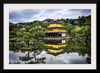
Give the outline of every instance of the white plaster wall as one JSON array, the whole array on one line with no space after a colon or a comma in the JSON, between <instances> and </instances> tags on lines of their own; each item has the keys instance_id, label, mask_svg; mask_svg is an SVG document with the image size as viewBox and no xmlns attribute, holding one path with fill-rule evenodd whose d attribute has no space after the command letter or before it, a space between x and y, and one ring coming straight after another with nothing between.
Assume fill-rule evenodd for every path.
<instances>
[{"instance_id":1,"label":"white plaster wall","mask_svg":"<svg viewBox=\"0 0 100 73\"><path fill-rule=\"evenodd\" d=\"M65 33L62 33L62 36L65 36Z\"/></svg>"},{"instance_id":2,"label":"white plaster wall","mask_svg":"<svg viewBox=\"0 0 100 73\"><path fill-rule=\"evenodd\" d=\"M62 43L65 43L67 41L63 40L62 39Z\"/></svg>"}]
</instances>

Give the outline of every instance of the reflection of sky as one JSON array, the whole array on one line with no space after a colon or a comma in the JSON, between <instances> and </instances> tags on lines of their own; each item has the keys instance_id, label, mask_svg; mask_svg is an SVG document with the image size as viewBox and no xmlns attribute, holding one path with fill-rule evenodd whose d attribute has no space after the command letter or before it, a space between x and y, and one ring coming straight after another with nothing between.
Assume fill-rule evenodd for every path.
<instances>
[{"instance_id":1,"label":"reflection of sky","mask_svg":"<svg viewBox=\"0 0 100 73\"><path fill-rule=\"evenodd\" d=\"M48 54L47 59L46 57L47 63L52 64L85 64L86 62L86 58L88 57L87 53L85 56L79 56L79 54L77 53L68 53L70 54L64 53L65 54L61 54L57 56L56 57Z\"/></svg>"},{"instance_id":2,"label":"reflection of sky","mask_svg":"<svg viewBox=\"0 0 100 73\"><path fill-rule=\"evenodd\" d=\"M9 51L9 63L14 64L15 63L19 63L24 64L30 62L32 60L27 61L23 61L19 59L19 57L24 56L29 52L22 53L20 52L15 53L11 51ZM30 53L30 56L32 56L32 53ZM35 60L33 59L32 59L33 61Z\"/></svg>"},{"instance_id":3,"label":"reflection of sky","mask_svg":"<svg viewBox=\"0 0 100 73\"><path fill-rule=\"evenodd\" d=\"M45 51L43 51L38 55L35 57L39 59L40 58L46 57L46 63L49 64L85 64L86 63L86 59L88 56L86 53L85 56L79 56L79 54L77 53L72 53L66 54L68 53L61 54L55 57L55 56L48 54L47 55ZM21 63L22 64L30 62L31 60L28 61L23 61L19 60L19 56L24 56L28 53L27 52L23 53L20 52L14 53L11 51L9 53L9 60L10 58L9 62L13 64L14 63ZM32 56L33 52L32 53L31 51L30 56ZM32 59L33 62L35 60L33 59Z\"/></svg>"},{"instance_id":4,"label":"reflection of sky","mask_svg":"<svg viewBox=\"0 0 100 73\"><path fill-rule=\"evenodd\" d=\"M21 9L23 10L17 9L19 10L13 9L8 10L10 11L9 14L9 21L13 23L26 22L31 22L35 20L40 20L40 21L44 20L48 18L50 19L54 19L69 18L75 19L78 18L80 16L86 16L91 15L91 9Z\"/></svg>"}]
</instances>

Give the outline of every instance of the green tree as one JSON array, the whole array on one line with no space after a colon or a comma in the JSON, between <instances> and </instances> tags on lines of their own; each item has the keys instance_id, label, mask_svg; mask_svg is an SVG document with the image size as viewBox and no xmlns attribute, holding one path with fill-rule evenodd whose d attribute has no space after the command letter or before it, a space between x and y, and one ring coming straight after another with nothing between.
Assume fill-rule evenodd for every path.
<instances>
[{"instance_id":1,"label":"green tree","mask_svg":"<svg viewBox=\"0 0 100 73\"><path fill-rule=\"evenodd\" d=\"M90 18L86 20L84 24L87 25L89 25L90 27L91 23L91 18Z\"/></svg>"},{"instance_id":2,"label":"green tree","mask_svg":"<svg viewBox=\"0 0 100 73\"><path fill-rule=\"evenodd\" d=\"M19 31L22 33L26 31L25 28L21 28Z\"/></svg>"},{"instance_id":3,"label":"green tree","mask_svg":"<svg viewBox=\"0 0 100 73\"><path fill-rule=\"evenodd\" d=\"M71 31L71 36L75 38L77 34L77 31L81 28L79 26L75 26Z\"/></svg>"},{"instance_id":4,"label":"green tree","mask_svg":"<svg viewBox=\"0 0 100 73\"><path fill-rule=\"evenodd\" d=\"M27 33L30 29L32 27L30 26L26 26L25 29Z\"/></svg>"},{"instance_id":5,"label":"green tree","mask_svg":"<svg viewBox=\"0 0 100 73\"><path fill-rule=\"evenodd\" d=\"M34 34L32 34L28 32L23 32L23 37L19 40L24 40L28 46L29 48L29 41L33 39Z\"/></svg>"},{"instance_id":6,"label":"green tree","mask_svg":"<svg viewBox=\"0 0 100 73\"><path fill-rule=\"evenodd\" d=\"M9 38L11 39L12 38L16 38L17 33L16 35L17 28L17 25L12 23L9 23Z\"/></svg>"},{"instance_id":7,"label":"green tree","mask_svg":"<svg viewBox=\"0 0 100 73\"><path fill-rule=\"evenodd\" d=\"M23 36L23 32L27 31L24 29L26 28L20 28L19 31L16 32L17 36L17 37L22 38Z\"/></svg>"},{"instance_id":8,"label":"green tree","mask_svg":"<svg viewBox=\"0 0 100 73\"><path fill-rule=\"evenodd\" d=\"M63 27L67 28L68 34L69 35L70 35L73 28L74 28L72 24L67 23L63 25L65 26Z\"/></svg>"},{"instance_id":9,"label":"green tree","mask_svg":"<svg viewBox=\"0 0 100 73\"><path fill-rule=\"evenodd\" d=\"M43 40L41 39L45 36L45 32L43 31L44 29L40 26L35 26L28 31L32 34L34 34L34 36L33 40L34 40L33 42L34 46L33 44L34 48L36 45L36 41Z\"/></svg>"},{"instance_id":10,"label":"green tree","mask_svg":"<svg viewBox=\"0 0 100 73\"><path fill-rule=\"evenodd\" d=\"M74 21L74 25L78 25L78 21L76 21L78 20Z\"/></svg>"},{"instance_id":11,"label":"green tree","mask_svg":"<svg viewBox=\"0 0 100 73\"><path fill-rule=\"evenodd\" d=\"M91 27L89 26L81 26L83 27L79 27L75 28L72 32L72 36L73 35L78 38L84 38L86 44L88 45L89 36L91 36Z\"/></svg>"}]
</instances>

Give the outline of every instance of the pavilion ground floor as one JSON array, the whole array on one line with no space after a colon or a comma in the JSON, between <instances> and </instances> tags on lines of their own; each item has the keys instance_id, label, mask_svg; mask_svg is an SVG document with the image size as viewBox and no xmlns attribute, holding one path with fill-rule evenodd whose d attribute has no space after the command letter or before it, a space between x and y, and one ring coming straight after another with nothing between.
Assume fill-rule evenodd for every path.
<instances>
[{"instance_id":1,"label":"pavilion ground floor","mask_svg":"<svg viewBox=\"0 0 100 73\"><path fill-rule=\"evenodd\" d=\"M56 32L54 33L46 33L46 37L65 37L66 35L66 33L62 32Z\"/></svg>"}]
</instances>

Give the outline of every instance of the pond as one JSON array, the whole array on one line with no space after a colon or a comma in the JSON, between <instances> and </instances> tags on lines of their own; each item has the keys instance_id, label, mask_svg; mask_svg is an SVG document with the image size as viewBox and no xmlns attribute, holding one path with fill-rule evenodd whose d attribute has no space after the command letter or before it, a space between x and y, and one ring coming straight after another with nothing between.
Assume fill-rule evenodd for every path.
<instances>
[{"instance_id":1,"label":"pond","mask_svg":"<svg viewBox=\"0 0 100 73\"><path fill-rule=\"evenodd\" d=\"M22 45L25 43L21 44L20 42L10 42L9 47L10 45L9 50L10 48L9 53L9 64L91 64L91 47L89 44L88 46L84 43L79 41L75 41L71 39L67 39L69 40L61 40L57 41L53 40L45 40L47 41L38 42L38 47L34 49L31 48L32 50L29 49L23 50L23 47L26 47ZM31 45L31 42L30 43Z\"/></svg>"}]
</instances>

